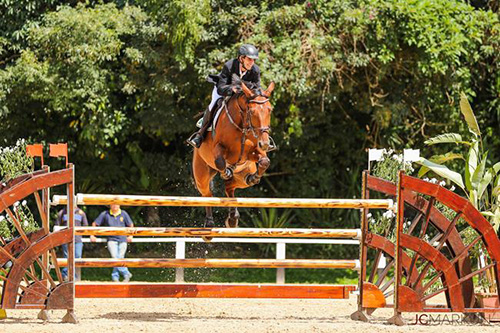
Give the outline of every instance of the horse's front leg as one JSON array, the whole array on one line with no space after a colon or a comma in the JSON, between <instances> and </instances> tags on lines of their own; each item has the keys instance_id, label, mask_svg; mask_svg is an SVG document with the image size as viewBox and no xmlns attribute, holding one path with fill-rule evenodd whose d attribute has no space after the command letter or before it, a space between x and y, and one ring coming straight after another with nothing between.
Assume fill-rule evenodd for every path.
<instances>
[{"instance_id":1,"label":"horse's front leg","mask_svg":"<svg viewBox=\"0 0 500 333\"><path fill-rule=\"evenodd\" d=\"M226 149L222 144L218 143L215 148L215 165L220 174L221 178L226 181L232 179L234 171L232 167L227 165L227 164L226 160L224 156L226 155Z\"/></svg>"},{"instance_id":2,"label":"horse's front leg","mask_svg":"<svg viewBox=\"0 0 500 333\"><path fill-rule=\"evenodd\" d=\"M206 213L206 217L205 221L204 226L205 227L211 228L215 226L215 223L213 217L213 212L212 207L205 207Z\"/></svg>"},{"instance_id":3,"label":"horse's front leg","mask_svg":"<svg viewBox=\"0 0 500 333\"><path fill-rule=\"evenodd\" d=\"M245 180L247 184L251 186L255 185L259 183L261 178L270 165L270 160L267 156L266 152L259 149L255 153L253 157L256 160L257 170L255 173L247 175Z\"/></svg>"},{"instance_id":4,"label":"horse's front leg","mask_svg":"<svg viewBox=\"0 0 500 333\"><path fill-rule=\"evenodd\" d=\"M209 167L203 160L199 154L198 150L195 150L193 161L193 175L195 180L195 184L197 189L203 197L212 197L213 195L211 190L210 185L212 179L216 174L215 170ZM204 226L207 227L214 227L213 211L211 206L205 207L206 215Z\"/></svg>"},{"instance_id":5,"label":"horse's front leg","mask_svg":"<svg viewBox=\"0 0 500 333\"><path fill-rule=\"evenodd\" d=\"M235 207L230 207L229 210L229 214L225 222L226 227L231 228L239 227L238 226L238 222L240 215L237 208ZM226 181L226 189L225 187L226 196L230 198L234 198L235 196L235 190L236 188L234 180L228 180L230 181Z\"/></svg>"}]
</instances>

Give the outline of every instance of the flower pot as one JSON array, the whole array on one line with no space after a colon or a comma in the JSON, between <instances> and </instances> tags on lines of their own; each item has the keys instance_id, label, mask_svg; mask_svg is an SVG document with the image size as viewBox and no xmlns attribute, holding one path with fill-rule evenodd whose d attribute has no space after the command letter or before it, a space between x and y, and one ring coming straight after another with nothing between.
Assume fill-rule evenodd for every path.
<instances>
[{"instance_id":1,"label":"flower pot","mask_svg":"<svg viewBox=\"0 0 500 333\"><path fill-rule=\"evenodd\" d=\"M485 312L484 314L485 318L489 321L496 322L500 322L500 304L499 299L497 294L491 293L476 293L476 298L478 299L480 307L483 308L497 308L499 312Z\"/></svg>"}]
</instances>

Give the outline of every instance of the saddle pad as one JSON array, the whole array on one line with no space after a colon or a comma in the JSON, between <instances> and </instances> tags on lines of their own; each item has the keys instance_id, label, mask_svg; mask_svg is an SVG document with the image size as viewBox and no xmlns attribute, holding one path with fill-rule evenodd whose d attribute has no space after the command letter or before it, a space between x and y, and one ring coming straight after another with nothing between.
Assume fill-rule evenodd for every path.
<instances>
[{"instance_id":1,"label":"saddle pad","mask_svg":"<svg viewBox=\"0 0 500 333\"><path fill-rule=\"evenodd\" d=\"M216 127L217 122L223 108L225 104L225 102L223 102L221 106L216 112L216 113L211 125L207 128L207 131L212 131L212 129ZM200 128L202 127L203 117L199 119L196 125L199 129Z\"/></svg>"}]
</instances>

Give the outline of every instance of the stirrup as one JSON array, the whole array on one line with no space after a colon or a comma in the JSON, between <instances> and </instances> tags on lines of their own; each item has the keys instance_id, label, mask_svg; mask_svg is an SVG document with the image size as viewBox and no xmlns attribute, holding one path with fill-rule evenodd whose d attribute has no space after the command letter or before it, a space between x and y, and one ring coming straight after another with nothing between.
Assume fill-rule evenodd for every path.
<instances>
[{"instance_id":1,"label":"stirrup","mask_svg":"<svg viewBox=\"0 0 500 333\"><path fill-rule=\"evenodd\" d=\"M277 145L275 143L274 139L270 136L269 135L269 140L270 142L269 147L266 152L270 152L278 149Z\"/></svg>"},{"instance_id":2,"label":"stirrup","mask_svg":"<svg viewBox=\"0 0 500 333\"><path fill-rule=\"evenodd\" d=\"M194 140L198 134L198 132L194 132L186 141L186 143L194 148L198 148L200 147L203 140L202 138L199 145L198 146Z\"/></svg>"}]
</instances>

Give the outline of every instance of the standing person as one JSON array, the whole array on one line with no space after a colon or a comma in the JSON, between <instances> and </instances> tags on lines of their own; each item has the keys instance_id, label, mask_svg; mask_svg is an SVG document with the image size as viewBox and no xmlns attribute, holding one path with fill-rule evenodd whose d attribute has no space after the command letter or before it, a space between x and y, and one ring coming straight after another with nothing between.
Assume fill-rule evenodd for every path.
<instances>
[{"instance_id":1,"label":"standing person","mask_svg":"<svg viewBox=\"0 0 500 333\"><path fill-rule=\"evenodd\" d=\"M120 209L120 205L112 204L110 206L110 210L103 211L92 224L92 226L127 227L135 227L129 215L126 211ZM107 236L107 244L111 257L115 259L124 259L127 248L127 242L132 242L132 236ZM132 276L127 267L114 267L112 273L112 281L118 282L121 274L123 277L123 282L129 282ZM91 242L95 242L96 238L93 234L90 237Z\"/></svg>"},{"instance_id":2,"label":"standing person","mask_svg":"<svg viewBox=\"0 0 500 333\"><path fill-rule=\"evenodd\" d=\"M88 221L85 213L75 205L74 214L74 226L88 226ZM57 218L55 224L57 226L63 227L68 225L68 220L67 207L65 207L58 212ZM82 236L75 236L74 241L74 246L75 258L82 258L83 247ZM61 272L64 281L68 281L68 268L64 267ZM68 259L68 247L67 243L62 245L63 253L64 257ZM80 280L80 270L75 268L75 280L78 281Z\"/></svg>"},{"instance_id":3,"label":"standing person","mask_svg":"<svg viewBox=\"0 0 500 333\"><path fill-rule=\"evenodd\" d=\"M243 81L253 83L252 89L260 88L260 78L261 74L259 68L255 63L259 56L258 50L254 45L248 44L242 44L239 49L237 58L227 61L219 75L209 75L208 81L215 85L212 92L212 100L208 107L204 113L202 123L200 130L191 135L191 136L186 142L195 148L200 148L206 131L209 126L217 105L217 101L224 96L230 96L234 93L238 92L237 88L231 86L233 78L233 74L241 78Z\"/></svg>"}]
</instances>

